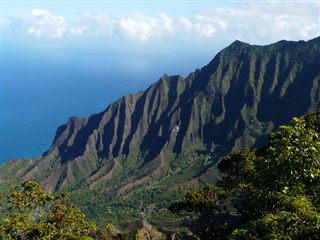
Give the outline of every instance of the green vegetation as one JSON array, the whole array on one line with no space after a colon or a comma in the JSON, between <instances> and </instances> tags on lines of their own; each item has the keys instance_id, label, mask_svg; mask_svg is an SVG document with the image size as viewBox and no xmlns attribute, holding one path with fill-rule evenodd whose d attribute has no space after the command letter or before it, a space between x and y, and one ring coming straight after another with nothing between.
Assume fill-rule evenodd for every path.
<instances>
[{"instance_id":1,"label":"green vegetation","mask_svg":"<svg viewBox=\"0 0 320 240\"><path fill-rule=\"evenodd\" d=\"M5 217L0 225L0 239L10 240L13 239L26 239L30 240L35 239L64 239L68 240L75 239L91 239L90 236L95 228L94 224L86 220L84 215L75 205L71 205L67 193L63 193L59 196L50 195L45 193L37 183L27 180L20 185L22 186L14 186L10 187L8 195L6 197L7 200L3 213Z\"/></svg>"},{"instance_id":2,"label":"green vegetation","mask_svg":"<svg viewBox=\"0 0 320 240\"><path fill-rule=\"evenodd\" d=\"M229 239L233 240L252 239L291 239L295 240L306 239L319 239L320 230L320 110L301 118L293 118L291 125L281 126L279 132L271 134L268 145L260 149L245 149L234 151L220 161L218 167L220 174L213 167L210 173L216 176L209 178L214 182L220 176L216 186L208 184L202 189L185 193L185 189L175 188L168 191L168 186L185 183L194 179L197 174L206 170L208 166L213 166L215 158L207 153L201 141L197 139L187 145L179 156L165 151L166 159L163 166L167 171L151 181L134 186L124 194L116 197L116 192L107 193L97 190L73 192L70 197L73 202L79 203L78 207L71 203L67 193L62 193L56 196L47 194L37 183L28 180L19 185L10 187L7 195L0 195L2 216L0 227L1 239L91 239L96 236L100 239L139 239L143 236L147 239L156 239L152 233L155 229L149 223L162 228L168 237L177 238L189 231L193 232L196 239ZM137 161L129 161L131 165L124 164L128 160L124 155L118 162L124 170L111 181L125 181L124 172L131 176L139 174L143 177L146 171L138 170L144 160L143 154L137 154ZM129 225L139 218L143 224L142 230L130 228ZM79 209L86 213L88 217L98 223L100 228L96 231L95 224L86 220L85 216ZM199 189L202 183L197 182L193 189ZM111 224L122 227L122 232ZM90 203L95 201L95 208Z\"/></svg>"},{"instance_id":3,"label":"green vegetation","mask_svg":"<svg viewBox=\"0 0 320 240\"><path fill-rule=\"evenodd\" d=\"M170 212L168 208L173 202L183 197L187 190L194 189L205 186L205 183L196 181L188 183L208 167L212 164L212 157L206 153L203 144L200 139L197 139L187 144L181 155L177 156L168 150L163 152L163 172L150 181L142 182L129 188L122 194L118 194L118 189L122 186L140 179L149 174L156 166L149 169L140 167L146 162L144 154L135 149L134 155L126 156L122 155L117 160L119 170L114 171L112 178L106 181L102 181L92 190L73 190L69 192L70 198L83 212L89 219L97 223L97 227L103 227L108 224L120 225L141 219L141 215L142 209L152 205L156 206L152 216L151 223L156 225L160 225L164 222L180 219L180 217ZM219 178L219 174L214 174L205 180L209 182L214 182ZM88 182L83 182L81 187L86 188L86 184L90 184L89 179Z\"/></svg>"},{"instance_id":4,"label":"green vegetation","mask_svg":"<svg viewBox=\"0 0 320 240\"><path fill-rule=\"evenodd\" d=\"M202 239L285 239L319 239L320 231L320 177L320 110L301 119L293 118L291 126L282 126L279 132L272 134L267 146L259 150L251 149L245 149L233 152L219 163L218 167L224 175L220 183L220 187L208 186L202 191L188 193L182 201L174 203L169 209L174 212L179 212L183 214L192 212L197 219L205 228L192 230ZM221 224L218 220L218 214L224 214L226 220ZM235 209L237 214L230 215Z\"/></svg>"},{"instance_id":5,"label":"green vegetation","mask_svg":"<svg viewBox=\"0 0 320 240\"><path fill-rule=\"evenodd\" d=\"M177 202L171 205L169 209L174 212L178 212L182 211L189 212L197 212L204 217L216 214L217 213L221 213L225 211L225 207L222 203L226 197L225 191L222 189L212 185L207 185L203 191L188 192L183 200L184 201Z\"/></svg>"}]
</instances>

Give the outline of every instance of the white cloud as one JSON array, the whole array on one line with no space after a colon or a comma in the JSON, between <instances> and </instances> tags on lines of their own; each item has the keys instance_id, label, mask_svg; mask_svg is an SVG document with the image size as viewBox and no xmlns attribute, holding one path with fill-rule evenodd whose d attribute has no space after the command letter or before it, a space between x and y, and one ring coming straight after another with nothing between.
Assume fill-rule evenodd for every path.
<instances>
[{"instance_id":1,"label":"white cloud","mask_svg":"<svg viewBox=\"0 0 320 240\"><path fill-rule=\"evenodd\" d=\"M50 13L50 12L40 9L34 9L31 13L26 26L28 30L28 34L34 35L40 37L46 35L50 36L54 38L62 38L67 31L67 27L66 22L64 17L60 16L55 16Z\"/></svg>"},{"instance_id":2,"label":"white cloud","mask_svg":"<svg viewBox=\"0 0 320 240\"><path fill-rule=\"evenodd\" d=\"M70 27L70 28L69 30L72 35L83 35L87 29L87 27Z\"/></svg>"},{"instance_id":3,"label":"white cloud","mask_svg":"<svg viewBox=\"0 0 320 240\"><path fill-rule=\"evenodd\" d=\"M51 14L51 13L41 9L35 9L31 12L31 16L32 15L36 17L43 15L47 15L50 16Z\"/></svg>"},{"instance_id":4,"label":"white cloud","mask_svg":"<svg viewBox=\"0 0 320 240\"><path fill-rule=\"evenodd\" d=\"M160 14L155 17L148 17L143 14L139 12L137 12L132 15L122 17L120 20L120 29L123 34L128 37L132 39L144 42L148 41L152 38L161 38L166 36L170 36L174 29L173 24L173 20L165 14Z\"/></svg>"},{"instance_id":5,"label":"white cloud","mask_svg":"<svg viewBox=\"0 0 320 240\"><path fill-rule=\"evenodd\" d=\"M25 13L18 17L12 20L20 31L23 31L30 35L38 37L48 37L56 39L60 39L67 35L82 35L87 29L83 26L80 27L76 26L70 26L66 21L65 17L53 15L51 12L41 9L34 9L29 13Z\"/></svg>"},{"instance_id":6,"label":"white cloud","mask_svg":"<svg viewBox=\"0 0 320 240\"><path fill-rule=\"evenodd\" d=\"M99 36L112 37L117 35L118 29L119 18L117 16L113 16L106 13L103 13L95 15L94 14L89 12L85 12L82 17L82 23L85 24L88 30L87 33L94 36L98 35Z\"/></svg>"},{"instance_id":7,"label":"white cloud","mask_svg":"<svg viewBox=\"0 0 320 240\"><path fill-rule=\"evenodd\" d=\"M123 33L130 38L138 40L144 42L148 41L151 37L155 34L153 30L155 26L155 19L153 18L143 18L145 17L139 14L136 17L130 18L125 17L120 20L120 26Z\"/></svg>"},{"instance_id":8,"label":"white cloud","mask_svg":"<svg viewBox=\"0 0 320 240\"><path fill-rule=\"evenodd\" d=\"M237 37L241 40L253 43L262 44L283 39L304 39L306 40L320 35L320 23L319 19L320 13L320 3L308 3L272 2L270 3L253 3L247 4L239 8L217 9L208 10L205 14L204 12L203 15L209 18L211 17L219 34L223 34L227 38L231 40Z\"/></svg>"},{"instance_id":9,"label":"white cloud","mask_svg":"<svg viewBox=\"0 0 320 240\"><path fill-rule=\"evenodd\" d=\"M308 39L320 35L320 24L319 20L320 8L320 3L304 3L264 2L262 3L254 2L235 5L230 4L225 7L215 8L192 12L173 16L163 13L152 15L137 11L130 14L117 15L113 15L109 13L103 13L97 14L87 11L83 13L79 16L70 20L63 16L56 15L47 10L35 9L28 13L5 22L14 22L17 29L30 35L40 37L45 36L53 38L73 37L85 35L89 36L120 39L123 38L141 42L146 42L156 39L182 39L186 40L201 39L211 39L215 38L224 41L231 41L238 37L240 40L258 44L283 39Z\"/></svg>"},{"instance_id":10,"label":"white cloud","mask_svg":"<svg viewBox=\"0 0 320 240\"><path fill-rule=\"evenodd\" d=\"M163 24L163 29L168 32L173 32L174 29L173 24L173 20L165 14L161 13L163 14L160 14L159 19L160 17L160 22L163 22L164 26Z\"/></svg>"},{"instance_id":11,"label":"white cloud","mask_svg":"<svg viewBox=\"0 0 320 240\"><path fill-rule=\"evenodd\" d=\"M206 23L202 24L200 23L196 23L195 25L195 29L199 37L212 37L215 32L216 34L216 30L213 25Z\"/></svg>"},{"instance_id":12,"label":"white cloud","mask_svg":"<svg viewBox=\"0 0 320 240\"><path fill-rule=\"evenodd\" d=\"M193 23L191 22L192 21L184 17L179 17L178 20L185 28L188 32L189 31L192 29L193 25Z\"/></svg>"}]
</instances>

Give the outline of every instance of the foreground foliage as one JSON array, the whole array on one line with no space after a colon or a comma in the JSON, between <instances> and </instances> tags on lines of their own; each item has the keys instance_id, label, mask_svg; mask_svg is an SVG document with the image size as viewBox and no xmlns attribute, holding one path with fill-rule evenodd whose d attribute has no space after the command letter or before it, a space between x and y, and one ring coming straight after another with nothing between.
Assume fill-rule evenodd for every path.
<instances>
[{"instance_id":1,"label":"foreground foliage","mask_svg":"<svg viewBox=\"0 0 320 240\"><path fill-rule=\"evenodd\" d=\"M86 221L85 216L75 205L71 205L67 193L63 193L59 196L48 195L37 183L27 180L20 185L22 186L12 186L9 190L7 197L6 207L2 210L6 216L0 225L0 239L22 239L20 240L27 239L29 240L36 239L92 239L87 237L91 235L95 227L93 223Z\"/></svg>"},{"instance_id":2,"label":"foreground foliage","mask_svg":"<svg viewBox=\"0 0 320 240\"><path fill-rule=\"evenodd\" d=\"M211 222L206 220L210 230L205 232L193 231L202 239L272 239L320 239L320 110L301 119L293 118L291 126L282 126L279 132L272 134L268 144L265 148L257 150L253 149L245 149L233 152L219 163L219 168L224 175L219 187L210 187L216 190L211 193L211 200L201 197L189 201L187 197L199 194L200 192L188 193L183 201L171 205L170 209L175 212L192 212L200 214L201 220L207 214L211 214ZM216 213L222 213L225 206L229 206L229 210L237 210L238 221L226 220L223 230L213 219L217 220ZM217 200L217 193L225 191L227 196L215 205L206 204ZM208 191L204 189L200 194L204 194ZM228 216L228 211L224 211L224 215Z\"/></svg>"}]
</instances>

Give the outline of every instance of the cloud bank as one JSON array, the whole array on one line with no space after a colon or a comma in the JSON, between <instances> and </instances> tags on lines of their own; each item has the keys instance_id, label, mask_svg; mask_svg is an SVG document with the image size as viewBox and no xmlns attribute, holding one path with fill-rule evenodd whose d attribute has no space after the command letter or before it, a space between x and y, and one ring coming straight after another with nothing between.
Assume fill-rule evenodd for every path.
<instances>
[{"instance_id":1,"label":"cloud bank","mask_svg":"<svg viewBox=\"0 0 320 240\"><path fill-rule=\"evenodd\" d=\"M59 39L84 36L91 37L97 37L132 40L139 42L148 42L155 39L190 40L221 38L230 40L235 38L246 41L258 41L262 39L266 41L277 40L281 38L290 39L308 39L320 35L320 3L298 3L294 4L290 3L250 3L236 7L222 8L214 8L203 11L199 11L187 16L170 16L165 13L161 13L151 16L142 12L137 11L124 15L113 15L109 13L103 13L97 14L90 12L83 12L70 19L55 13L42 9L35 9L28 13L24 13L17 17L12 17L5 23L11 22L11 28L22 33L37 37L47 37L55 39Z\"/></svg>"}]
</instances>

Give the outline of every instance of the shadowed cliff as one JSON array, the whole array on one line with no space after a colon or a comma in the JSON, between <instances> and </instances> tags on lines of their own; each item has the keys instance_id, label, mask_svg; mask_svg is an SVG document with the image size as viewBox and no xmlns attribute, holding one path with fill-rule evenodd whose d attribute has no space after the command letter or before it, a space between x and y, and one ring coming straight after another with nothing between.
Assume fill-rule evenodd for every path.
<instances>
[{"instance_id":1,"label":"shadowed cliff","mask_svg":"<svg viewBox=\"0 0 320 240\"><path fill-rule=\"evenodd\" d=\"M238 41L219 52L208 65L192 73L185 79L180 76L163 76L146 90L125 96L110 105L102 112L85 118L72 117L66 124L58 128L51 147L41 158L16 163L19 176L39 180L51 192L65 188L75 190L80 188L91 189L113 190L114 194L122 194L135 186L166 177L186 148L195 142L200 143L201 152L212 156L210 164L201 166L188 179L196 179L209 173L217 160L234 149L263 145L269 133L283 124L287 124L293 116L301 116L320 107L320 37L306 42L302 41L296 42L282 41L266 46L254 46ZM8 172L10 164L6 163L1 166L0 180L4 182L13 178L17 171Z\"/></svg>"}]
</instances>

